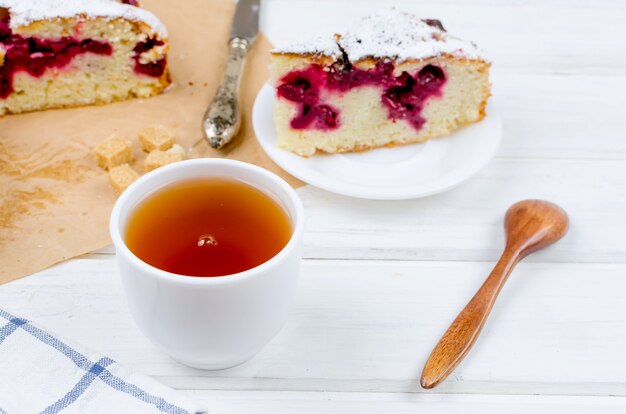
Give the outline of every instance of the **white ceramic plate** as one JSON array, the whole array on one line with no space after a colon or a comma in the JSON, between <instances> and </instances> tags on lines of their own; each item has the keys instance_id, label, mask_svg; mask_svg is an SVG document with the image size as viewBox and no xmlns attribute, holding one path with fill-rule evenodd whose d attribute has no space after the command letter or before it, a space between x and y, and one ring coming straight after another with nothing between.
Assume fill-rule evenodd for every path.
<instances>
[{"instance_id":1,"label":"white ceramic plate","mask_svg":"<svg viewBox=\"0 0 626 414\"><path fill-rule=\"evenodd\" d=\"M423 197L451 189L474 175L493 157L499 145L502 134L501 119L492 102L488 104L486 117L480 122L461 129L443 139L433 139L424 143L377 149L364 152L327 155L316 155L304 158L276 147L276 132L273 117L276 90L266 83L257 96L253 110L253 126L260 144L269 157L287 172L307 183L332 192L358 198L396 200Z\"/></svg>"}]
</instances>

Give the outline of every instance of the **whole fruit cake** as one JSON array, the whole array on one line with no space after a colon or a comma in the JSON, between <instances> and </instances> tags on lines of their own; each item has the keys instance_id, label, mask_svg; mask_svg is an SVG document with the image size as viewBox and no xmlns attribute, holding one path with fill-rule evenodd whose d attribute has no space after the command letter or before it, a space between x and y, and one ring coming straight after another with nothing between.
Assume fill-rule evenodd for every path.
<instances>
[{"instance_id":1,"label":"whole fruit cake","mask_svg":"<svg viewBox=\"0 0 626 414\"><path fill-rule=\"evenodd\" d=\"M482 56L475 44L458 39L448 34L439 20L418 18L414 15L390 9L366 17L355 27L344 33L272 50L271 81L276 90L275 121L279 147L303 156L309 156L318 151L329 153L367 150L372 148L425 141L430 138L444 136L465 125L479 121L485 116L486 103L490 93L488 74L490 65Z\"/></svg>"},{"instance_id":2,"label":"whole fruit cake","mask_svg":"<svg viewBox=\"0 0 626 414\"><path fill-rule=\"evenodd\" d=\"M163 24L151 13L138 7L136 0L0 0L0 115L45 109L107 103L137 97L147 97L160 93L169 85L170 81L167 65L167 31Z\"/></svg>"}]
</instances>

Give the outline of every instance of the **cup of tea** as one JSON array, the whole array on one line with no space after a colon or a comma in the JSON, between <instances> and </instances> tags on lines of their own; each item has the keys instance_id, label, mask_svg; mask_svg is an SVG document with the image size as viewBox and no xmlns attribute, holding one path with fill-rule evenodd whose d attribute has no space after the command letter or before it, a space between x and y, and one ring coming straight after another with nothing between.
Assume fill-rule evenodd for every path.
<instances>
[{"instance_id":1,"label":"cup of tea","mask_svg":"<svg viewBox=\"0 0 626 414\"><path fill-rule=\"evenodd\" d=\"M262 168L244 162L222 159L194 159L171 164L148 173L129 186L115 203L110 220L110 233L116 249L119 271L131 314L141 331L158 347L182 364L203 369L222 369L243 363L260 351L284 326L291 309L299 277L303 228L303 206L295 191L282 178Z\"/></svg>"}]
</instances>

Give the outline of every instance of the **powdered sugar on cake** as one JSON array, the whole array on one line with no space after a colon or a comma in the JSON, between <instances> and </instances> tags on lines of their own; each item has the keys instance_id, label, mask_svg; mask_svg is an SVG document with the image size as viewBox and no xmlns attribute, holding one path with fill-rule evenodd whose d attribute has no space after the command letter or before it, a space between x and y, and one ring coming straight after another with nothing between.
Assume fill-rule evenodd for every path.
<instances>
[{"instance_id":1,"label":"powdered sugar on cake","mask_svg":"<svg viewBox=\"0 0 626 414\"><path fill-rule=\"evenodd\" d=\"M293 43L287 46L280 48L276 48L271 51L273 53L279 53L310 54L321 55L335 58L341 56L341 51L338 47L336 38L327 36L324 37L320 36L301 43Z\"/></svg>"},{"instance_id":2,"label":"powdered sugar on cake","mask_svg":"<svg viewBox=\"0 0 626 414\"><path fill-rule=\"evenodd\" d=\"M354 62L370 57L377 58L393 58L398 61L404 61L414 59L423 59L445 54L468 59L484 59L483 55L476 45L450 35L444 29L440 22L436 20L423 20L412 14L390 9L375 13L364 18L355 26L338 35L334 39L330 37L322 37L309 41L275 49L273 53L316 54L334 57L340 56L343 49L347 54L349 59Z\"/></svg>"},{"instance_id":3,"label":"powdered sugar on cake","mask_svg":"<svg viewBox=\"0 0 626 414\"><path fill-rule=\"evenodd\" d=\"M144 9L110 0L0 0L0 7L9 9L11 17L11 29L27 25L39 20L59 18L60 17L67 18L84 15L109 19L121 18L145 23L149 26L162 38L167 38L167 30L155 15Z\"/></svg>"}]
</instances>

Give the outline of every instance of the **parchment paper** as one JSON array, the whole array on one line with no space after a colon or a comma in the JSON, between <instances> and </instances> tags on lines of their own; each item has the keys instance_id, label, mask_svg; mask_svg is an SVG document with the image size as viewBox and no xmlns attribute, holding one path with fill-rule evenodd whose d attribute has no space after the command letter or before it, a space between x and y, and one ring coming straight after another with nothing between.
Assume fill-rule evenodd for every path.
<instances>
[{"instance_id":1,"label":"parchment paper","mask_svg":"<svg viewBox=\"0 0 626 414\"><path fill-rule=\"evenodd\" d=\"M182 2L167 0L143 0L142 5L160 17L168 27L171 47L169 62L174 84L165 94L145 100L135 100L104 106L57 110L0 117L0 284L28 275L56 263L109 245L108 218L116 198L108 183L107 174L96 165L92 150L95 145L115 131L133 141L135 160L133 167L141 173L144 157L136 138L140 128L156 124L165 125L176 133L179 142L190 151L190 157L226 157L254 163L274 171L296 186L301 184L281 170L267 158L256 141L251 124L251 110L256 94L268 77L269 42L260 34L250 52L242 83L244 116L241 134L226 153L212 150L205 144L200 127L202 116L220 81L227 54L227 44L235 2L220 0L189 0Z\"/></svg>"}]
</instances>

